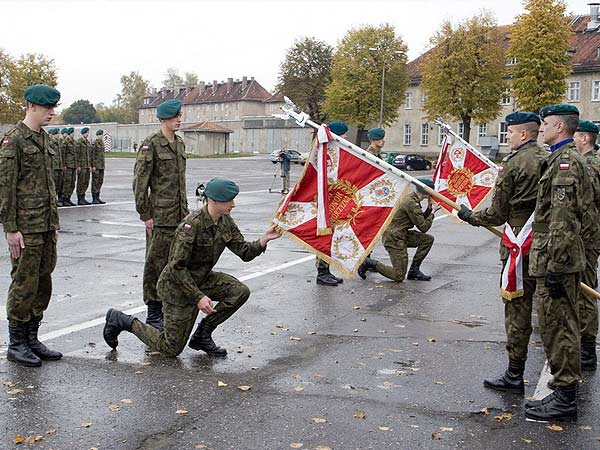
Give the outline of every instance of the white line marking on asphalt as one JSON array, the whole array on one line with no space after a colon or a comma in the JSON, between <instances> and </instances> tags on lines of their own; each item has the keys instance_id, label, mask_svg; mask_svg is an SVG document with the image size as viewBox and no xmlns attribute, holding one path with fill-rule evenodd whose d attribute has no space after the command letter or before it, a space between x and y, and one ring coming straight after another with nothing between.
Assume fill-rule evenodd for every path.
<instances>
[{"instance_id":1,"label":"white line marking on asphalt","mask_svg":"<svg viewBox=\"0 0 600 450\"><path fill-rule=\"evenodd\" d=\"M146 240L145 235L144 237L134 236L119 235L113 234L103 234L103 233L99 235L104 238L117 239L133 240L144 241Z\"/></svg>"},{"instance_id":2,"label":"white line marking on asphalt","mask_svg":"<svg viewBox=\"0 0 600 450\"><path fill-rule=\"evenodd\" d=\"M552 389L548 388L547 384L553 377L551 373L549 368L548 361L546 360L540 375L533 397L535 400L539 400L543 398L552 393Z\"/></svg>"},{"instance_id":3,"label":"white line marking on asphalt","mask_svg":"<svg viewBox=\"0 0 600 450\"><path fill-rule=\"evenodd\" d=\"M105 206L120 205L125 204L134 203L134 201L120 201L118 202L107 202L104 204L96 204L84 205L66 206L60 207L59 210L77 208L99 207Z\"/></svg>"},{"instance_id":4,"label":"white line marking on asphalt","mask_svg":"<svg viewBox=\"0 0 600 450\"><path fill-rule=\"evenodd\" d=\"M107 221L90 219L86 219L82 221L82 222L94 224L115 225L127 227L144 228L145 228L145 224L140 222L140 223L117 222L115 221Z\"/></svg>"}]
</instances>

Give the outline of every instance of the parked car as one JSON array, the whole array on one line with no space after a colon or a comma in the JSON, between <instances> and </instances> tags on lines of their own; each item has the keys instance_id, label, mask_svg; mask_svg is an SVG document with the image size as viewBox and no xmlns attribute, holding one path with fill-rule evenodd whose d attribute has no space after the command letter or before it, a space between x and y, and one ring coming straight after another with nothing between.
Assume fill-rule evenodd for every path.
<instances>
[{"instance_id":1,"label":"parked car","mask_svg":"<svg viewBox=\"0 0 600 450\"><path fill-rule=\"evenodd\" d=\"M383 151L385 152L381 152L381 159L389 164L392 164L396 156L397 156L401 153L399 152L389 151Z\"/></svg>"},{"instance_id":2,"label":"parked car","mask_svg":"<svg viewBox=\"0 0 600 450\"><path fill-rule=\"evenodd\" d=\"M304 165L308 157L308 153L302 153L294 149L284 149L289 154L292 163ZM271 152L270 157L271 162L275 164L275 163L279 162L279 155L282 149L278 149Z\"/></svg>"},{"instance_id":3,"label":"parked car","mask_svg":"<svg viewBox=\"0 0 600 450\"><path fill-rule=\"evenodd\" d=\"M432 167L432 163L427 159L415 154L409 154L407 155L399 155L395 157L392 163L393 166L400 169L409 171L410 170L430 170Z\"/></svg>"}]
</instances>

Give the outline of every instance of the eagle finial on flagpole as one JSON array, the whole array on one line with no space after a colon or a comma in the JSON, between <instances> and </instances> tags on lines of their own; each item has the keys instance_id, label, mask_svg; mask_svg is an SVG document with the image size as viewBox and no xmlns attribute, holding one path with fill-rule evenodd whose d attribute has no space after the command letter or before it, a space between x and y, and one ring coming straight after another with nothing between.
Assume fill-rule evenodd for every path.
<instances>
[{"instance_id":1,"label":"eagle finial on flagpole","mask_svg":"<svg viewBox=\"0 0 600 450\"><path fill-rule=\"evenodd\" d=\"M301 111L297 112L297 108L293 101L286 96L284 96L284 103L281 107L283 114L273 114L273 116L286 120L291 118L295 120L297 124L303 127L305 126L307 121L310 119L309 115Z\"/></svg>"}]
</instances>

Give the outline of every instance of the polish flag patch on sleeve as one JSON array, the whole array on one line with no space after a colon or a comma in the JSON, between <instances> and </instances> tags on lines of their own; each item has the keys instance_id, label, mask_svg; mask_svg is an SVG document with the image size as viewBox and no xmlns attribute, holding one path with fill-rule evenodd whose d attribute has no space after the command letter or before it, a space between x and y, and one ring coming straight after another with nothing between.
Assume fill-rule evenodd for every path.
<instances>
[{"instance_id":1,"label":"polish flag patch on sleeve","mask_svg":"<svg viewBox=\"0 0 600 450\"><path fill-rule=\"evenodd\" d=\"M559 170L569 170L570 168L570 164L568 163L560 163L559 166Z\"/></svg>"},{"instance_id":2,"label":"polish flag patch on sleeve","mask_svg":"<svg viewBox=\"0 0 600 450\"><path fill-rule=\"evenodd\" d=\"M187 223L184 223L183 228L185 231L189 231L192 227L192 225Z\"/></svg>"},{"instance_id":3,"label":"polish flag patch on sleeve","mask_svg":"<svg viewBox=\"0 0 600 450\"><path fill-rule=\"evenodd\" d=\"M149 146L145 145L143 146L142 146L141 150L144 151L145 151L149 150Z\"/></svg>"}]
</instances>

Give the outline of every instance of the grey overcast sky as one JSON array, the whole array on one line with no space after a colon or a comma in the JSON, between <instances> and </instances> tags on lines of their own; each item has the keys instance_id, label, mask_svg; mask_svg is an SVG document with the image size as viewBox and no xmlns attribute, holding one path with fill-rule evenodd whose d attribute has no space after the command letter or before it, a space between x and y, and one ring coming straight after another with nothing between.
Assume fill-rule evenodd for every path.
<instances>
[{"instance_id":1,"label":"grey overcast sky","mask_svg":"<svg viewBox=\"0 0 600 450\"><path fill-rule=\"evenodd\" d=\"M245 1L233 0L95 0L0 0L0 47L13 56L31 52L41 53L55 60L63 107L82 97L92 102L110 104L120 90L120 75L136 70L155 87L160 87L167 67L175 67L181 72L195 72L203 81L224 80L228 77L252 76L269 91L274 87L285 52L298 37L310 36L323 40L335 46L349 29L365 24L391 23L408 46L409 59L413 59L425 50L429 39L444 19L458 21L478 13L483 9L491 11L501 25L511 23L516 15L523 11L521 0L249 0ZM568 11L577 14L589 14L588 1L567 0Z\"/></svg>"}]
</instances>

